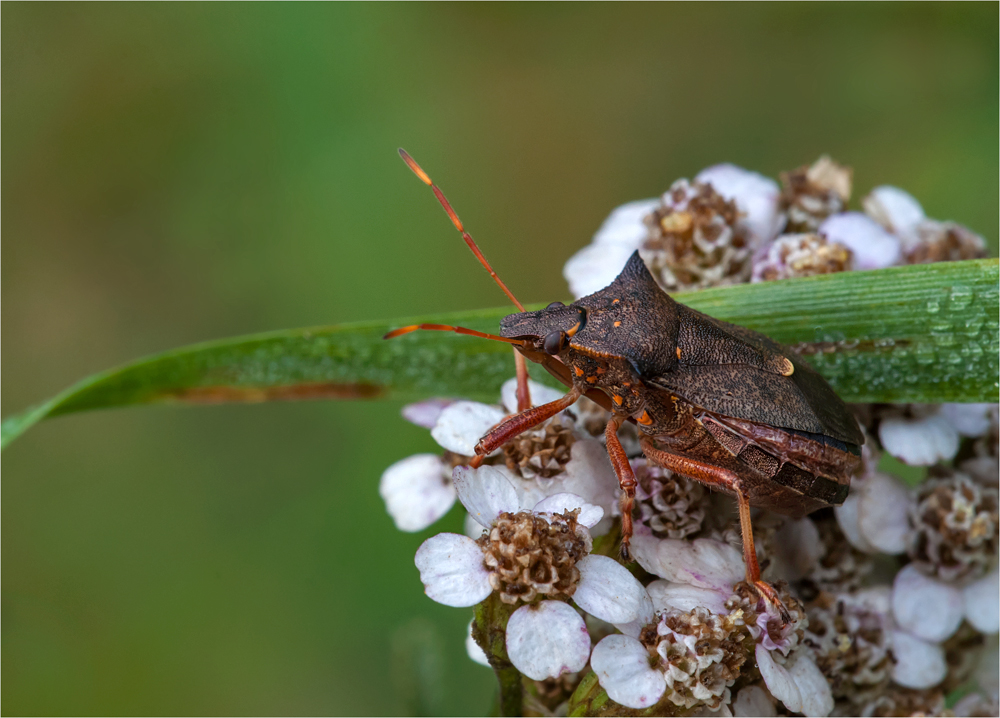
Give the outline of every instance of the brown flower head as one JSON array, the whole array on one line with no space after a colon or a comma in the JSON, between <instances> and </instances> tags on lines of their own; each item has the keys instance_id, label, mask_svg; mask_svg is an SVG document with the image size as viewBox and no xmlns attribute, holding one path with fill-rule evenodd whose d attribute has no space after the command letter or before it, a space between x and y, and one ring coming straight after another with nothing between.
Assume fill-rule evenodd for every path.
<instances>
[{"instance_id":1,"label":"brown flower head","mask_svg":"<svg viewBox=\"0 0 1000 718\"><path fill-rule=\"evenodd\" d=\"M653 275L665 290L674 291L745 282L749 276L753 241L751 232L740 218L735 202L726 200L709 185L678 180L662 198L661 205L644 219L650 231L639 252Z\"/></svg>"},{"instance_id":2,"label":"brown flower head","mask_svg":"<svg viewBox=\"0 0 1000 718\"><path fill-rule=\"evenodd\" d=\"M506 464L511 471L525 478L550 478L562 472L571 457L571 448L576 439L569 421L557 416L539 428L531 431L524 432L503 446L503 451Z\"/></svg>"},{"instance_id":3,"label":"brown flower head","mask_svg":"<svg viewBox=\"0 0 1000 718\"><path fill-rule=\"evenodd\" d=\"M704 523L709 493L702 484L650 463L644 459L636 459L631 463L638 482L636 497L639 514L638 521L649 528L656 537L680 539L700 531Z\"/></svg>"},{"instance_id":4,"label":"brown flower head","mask_svg":"<svg viewBox=\"0 0 1000 718\"><path fill-rule=\"evenodd\" d=\"M644 629L639 639L648 649L652 659L657 661L666 678L667 688L665 698L675 705L687 708L702 706L714 710L730 701L729 689L737 679L748 652L743 643L750 638L739 610L725 616L716 615L704 608L698 607L688 612L670 611L660 616L659 622Z\"/></svg>"},{"instance_id":5,"label":"brown flower head","mask_svg":"<svg viewBox=\"0 0 1000 718\"><path fill-rule=\"evenodd\" d=\"M803 234L788 234L778 237L767 249L767 253L753 262L752 281L757 282L818 275L853 270L853 254L850 249L839 243L829 241L821 235L810 233Z\"/></svg>"},{"instance_id":6,"label":"brown flower head","mask_svg":"<svg viewBox=\"0 0 1000 718\"><path fill-rule=\"evenodd\" d=\"M805 232L815 232L825 218L844 209L850 197L852 189L852 170L835 162L825 154L809 167L804 166L790 172L781 173L780 178L782 185L781 206L787 216L786 231L790 233Z\"/></svg>"},{"instance_id":7,"label":"brown flower head","mask_svg":"<svg viewBox=\"0 0 1000 718\"><path fill-rule=\"evenodd\" d=\"M501 513L489 533L480 538L477 542L483 550L485 567L491 571L490 584L504 603L513 604L519 601L530 602L540 595L551 597L573 596L581 574L575 564L588 553L591 547L591 540L586 528L577 522L578 509L551 517L551 522L544 517L530 512Z\"/></svg>"},{"instance_id":8,"label":"brown flower head","mask_svg":"<svg viewBox=\"0 0 1000 718\"><path fill-rule=\"evenodd\" d=\"M978 577L985 574L997 557L999 522L997 489L980 484L964 473L953 471L949 476L927 480L919 488L916 503L909 516L913 529L907 553L918 568L928 575L934 575L946 581L953 581Z\"/></svg>"},{"instance_id":9,"label":"brown flower head","mask_svg":"<svg viewBox=\"0 0 1000 718\"><path fill-rule=\"evenodd\" d=\"M906 264L915 264L983 258L988 255L983 238L965 227L954 222L943 222L927 219L916 225L916 238L903 241L903 253Z\"/></svg>"}]
</instances>

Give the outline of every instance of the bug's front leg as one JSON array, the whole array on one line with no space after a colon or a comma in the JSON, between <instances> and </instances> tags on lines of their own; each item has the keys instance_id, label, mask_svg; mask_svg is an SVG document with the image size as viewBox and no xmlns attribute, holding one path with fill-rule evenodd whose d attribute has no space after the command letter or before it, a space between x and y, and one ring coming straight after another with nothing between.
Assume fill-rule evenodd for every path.
<instances>
[{"instance_id":1,"label":"bug's front leg","mask_svg":"<svg viewBox=\"0 0 1000 718\"><path fill-rule=\"evenodd\" d=\"M739 477L731 471L655 447L649 437L641 437L640 442L644 454L652 461L667 469L709 485L718 486L737 496L739 509L744 559L746 567L746 581L765 600L777 609L784 623L790 623L791 617L773 586L763 580L757 559L752 530L749 500L741 485Z\"/></svg>"},{"instance_id":2,"label":"bug's front leg","mask_svg":"<svg viewBox=\"0 0 1000 718\"><path fill-rule=\"evenodd\" d=\"M582 390L574 386L566 395L552 402L523 411L508 418L496 426L480 439L475 448L476 455L469 464L473 469L481 465L484 458L516 436L554 416L574 403L582 396Z\"/></svg>"},{"instance_id":3,"label":"bug's front leg","mask_svg":"<svg viewBox=\"0 0 1000 718\"><path fill-rule=\"evenodd\" d=\"M626 417L613 415L606 427L605 435L608 453L622 492L620 499L622 530L620 549L620 557L626 561L631 561L629 546L633 531L632 518L635 496L635 489L637 482L629 461L617 435L618 430Z\"/></svg>"}]
</instances>

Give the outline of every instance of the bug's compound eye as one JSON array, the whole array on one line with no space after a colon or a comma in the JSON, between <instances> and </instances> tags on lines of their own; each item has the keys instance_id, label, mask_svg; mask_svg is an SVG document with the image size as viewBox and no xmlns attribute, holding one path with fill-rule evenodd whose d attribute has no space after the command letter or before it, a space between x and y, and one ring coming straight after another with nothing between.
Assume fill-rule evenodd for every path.
<instances>
[{"instance_id":1,"label":"bug's compound eye","mask_svg":"<svg viewBox=\"0 0 1000 718\"><path fill-rule=\"evenodd\" d=\"M558 301L554 301L545 307L546 310L548 310L565 307L566 305L562 302Z\"/></svg>"},{"instance_id":2,"label":"bug's compound eye","mask_svg":"<svg viewBox=\"0 0 1000 718\"><path fill-rule=\"evenodd\" d=\"M545 336L543 340L543 349L547 354L556 355L563 348L566 337L565 333L561 331L554 331Z\"/></svg>"}]
</instances>

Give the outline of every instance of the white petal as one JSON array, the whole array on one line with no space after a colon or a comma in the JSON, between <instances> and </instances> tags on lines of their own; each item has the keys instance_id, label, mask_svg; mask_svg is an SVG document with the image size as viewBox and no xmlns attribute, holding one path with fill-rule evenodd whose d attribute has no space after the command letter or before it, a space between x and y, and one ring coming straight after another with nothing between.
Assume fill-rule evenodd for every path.
<instances>
[{"instance_id":1,"label":"white petal","mask_svg":"<svg viewBox=\"0 0 1000 718\"><path fill-rule=\"evenodd\" d=\"M558 493L547 497L538 502L532 509L532 513L559 514L576 509L581 509L577 521L588 528L599 522L604 515L604 511L601 507L588 503L581 497L572 493Z\"/></svg>"},{"instance_id":2,"label":"white petal","mask_svg":"<svg viewBox=\"0 0 1000 718\"><path fill-rule=\"evenodd\" d=\"M967 586L963 592L965 608L965 614L969 621L976 629L985 634L994 634L1000 631L1000 588L998 572L995 568L991 573Z\"/></svg>"},{"instance_id":3,"label":"white petal","mask_svg":"<svg viewBox=\"0 0 1000 718\"><path fill-rule=\"evenodd\" d=\"M630 247L617 244L591 244L584 247L573 255L564 266L563 274L575 299L590 295L611 284L622 270L630 257L637 247ZM641 239L637 244L641 244Z\"/></svg>"},{"instance_id":4,"label":"white petal","mask_svg":"<svg viewBox=\"0 0 1000 718\"><path fill-rule=\"evenodd\" d=\"M926 218L920 203L908 193L893 186L884 185L874 188L864 199L862 203L867 214L888 230L906 239L916 236L916 226Z\"/></svg>"},{"instance_id":5,"label":"white petal","mask_svg":"<svg viewBox=\"0 0 1000 718\"><path fill-rule=\"evenodd\" d=\"M619 245L627 247L632 251L638 248L647 236L647 229L643 219L660 205L660 201L657 197L632 202L616 207L606 219L593 238L593 243L600 245Z\"/></svg>"},{"instance_id":6,"label":"white petal","mask_svg":"<svg viewBox=\"0 0 1000 718\"><path fill-rule=\"evenodd\" d=\"M674 583L662 579L651 582L646 588L647 592L652 600L654 609L658 611L677 610L687 613L697 607L703 607L716 614L726 614L725 603L729 597L730 593L708 588L699 588L688 584Z\"/></svg>"},{"instance_id":7,"label":"white petal","mask_svg":"<svg viewBox=\"0 0 1000 718\"><path fill-rule=\"evenodd\" d=\"M591 666L609 697L619 704L636 709L646 708L657 703L664 693L666 685L663 673L651 667L649 663L649 655L645 647L637 640L628 636L612 635L601 640L594 649L591 659Z\"/></svg>"},{"instance_id":8,"label":"white petal","mask_svg":"<svg viewBox=\"0 0 1000 718\"><path fill-rule=\"evenodd\" d=\"M733 715L740 718L769 717L777 716L776 707L765 689L757 685L750 685L741 689L737 695L732 705Z\"/></svg>"},{"instance_id":9,"label":"white petal","mask_svg":"<svg viewBox=\"0 0 1000 718\"><path fill-rule=\"evenodd\" d=\"M475 469L465 466L456 466L453 475L453 481L460 501L472 517L485 527L491 526L502 512L515 513L520 510L518 499L514 487L503 470L488 464Z\"/></svg>"},{"instance_id":10,"label":"white petal","mask_svg":"<svg viewBox=\"0 0 1000 718\"><path fill-rule=\"evenodd\" d=\"M990 427L991 419L991 409L997 405L988 403L971 403L967 404L948 403L940 405L940 414L945 417L957 432L963 436L970 437L978 437L986 434Z\"/></svg>"},{"instance_id":11,"label":"white petal","mask_svg":"<svg viewBox=\"0 0 1000 718\"><path fill-rule=\"evenodd\" d=\"M955 587L924 575L912 563L899 570L893 583L892 600L893 614L899 627L920 638L932 642L943 642L956 631L963 618L964 604L962 593Z\"/></svg>"},{"instance_id":12,"label":"white petal","mask_svg":"<svg viewBox=\"0 0 1000 718\"><path fill-rule=\"evenodd\" d=\"M463 522L463 534L475 540L481 538L488 529L478 522L470 515L466 512Z\"/></svg>"},{"instance_id":13,"label":"white petal","mask_svg":"<svg viewBox=\"0 0 1000 718\"><path fill-rule=\"evenodd\" d=\"M571 446L571 459L566 465L561 490L579 495L590 503L602 507L608 515L612 508L617 505L618 481L610 462L605 446L596 439L578 440Z\"/></svg>"},{"instance_id":14,"label":"white petal","mask_svg":"<svg viewBox=\"0 0 1000 718\"><path fill-rule=\"evenodd\" d=\"M551 388L533 381L529 380L528 385L532 406L539 406L560 399L565 392ZM501 391L502 402L508 413L513 414L518 412L516 395L517 381L516 377L506 381L502 386Z\"/></svg>"},{"instance_id":15,"label":"white petal","mask_svg":"<svg viewBox=\"0 0 1000 718\"><path fill-rule=\"evenodd\" d=\"M726 163L713 166L705 169L696 176L695 182L711 184L715 191L726 199L735 201L737 207L745 216L744 220L760 243L772 242L778 232L783 219L778 211L780 188L776 182L762 175L731 164Z\"/></svg>"},{"instance_id":16,"label":"white petal","mask_svg":"<svg viewBox=\"0 0 1000 718\"><path fill-rule=\"evenodd\" d=\"M386 504L386 508L398 529L409 532L421 531L435 522L445 514L455 502L456 492L452 482L446 479L445 466L439 456L430 454L417 454L395 463L384 472L380 481L379 492Z\"/></svg>"},{"instance_id":17,"label":"white petal","mask_svg":"<svg viewBox=\"0 0 1000 718\"><path fill-rule=\"evenodd\" d=\"M445 449L466 456L474 456L477 442L492 428L504 419L504 412L498 407L470 401L458 401L444 408L431 432L432 437Z\"/></svg>"},{"instance_id":18,"label":"white petal","mask_svg":"<svg viewBox=\"0 0 1000 718\"><path fill-rule=\"evenodd\" d=\"M793 654L792 660L785 666L789 674L796 683L802 703L801 712L807 716L828 716L834 707L834 701L829 684L815 663L812 657L804 650L800 650Z\"/></svg>"},{"instance_id":19,"label":"white petal","mask_svg":"<svg viewBox=\"0 0 1000 718\"><path fill-rule=\"evenodd\" d=\"M957 452L959 443L958 433L945 416L937 413L918 419L888 418L882 421L879 427L879 438L885 450L893 456L909 465L928 466L941 461L947 461L953 458Z\"/></svg>"},{"instance_id":20,"label":"white petal","mask_svg":"<svg viewBox=\"0 0 1000 718\"><path fill-rule=\"evenodd\" d=\"M858 512L861 494L860 481L856 481L852 490L842 505L834 507L834 512L841 529L850 544L860 551L867 553L874 553L878 551L864 537L860 530Z\"/></svg>"},{"instance_id":21,"label":"white petal","mask_svg":"<svg viewBox=\"0 0 1000 718\"><path fill-rule=\"evenodd\" d=\"M479 664L488 667L490 666L488 658L486 654L474 639L472 633L472 629L474 621L470 621L465 642L467 653L470 659Z\"/></svg>"},{"instance_id":22,"label":"white petal","mask_svg":"<svg viewBox=\"0 0 1000 718\"><path fill-rule=\"evenodd\" d=\"M776 662L769 651L757 643L755 654L761 675L769 691L774 697L782 702L789 711L794 713L802 711L802 698L796 682L785 667Z\"/></svg>"},{"instance_id":23,"label":"white petal","mask_svg":"<svg viewBox=\"0 0 1000 718\"><path fill-rule=\"evenodd\" d=\"M455 401L451 399L437 398L433 398L423 401L406 405L402 408L401 413L404 419L414 424L423 428L430 429L434 427L438 420L442 411Z\"/></svg>"},{"instance_id":24,"label":"white petal","mask_svg":"<svg viewBox=\"0 0 1000 718\"><path fill-rule=\"evenodd\" d=\"M698 539L690 542L676 539L660 539L650 536L634 536L631 546L634 559L647 571L673 582L684 583L703 588L711 588L730 591L733 585L744 577L744 568L740 552L728 544L708 539Z\"/></svg>"},{"instance_id":25,"label":"white petal","mask_svg":"<svg viewBox=\"0 0 1000 718\"><path fill-rule=\"evenodd\" d=\"M807 517L797 520L787 520L776 533L774 538L773 569L779 578L792 582L800 580L808 574L823 555L825 550L817 528L811 519Z\"/></svg>"},{"instance_id":26,"label":"white petal","mask_svg":"<svg viewBox=\"0 0 1000 718\"><path fill-rule=\"evenodd\" d=\"M860 270L884 268L897 263L900 257L900 240L888 232L874 220L859 212L846 212L829 216L818 228L818 232L829 240L845 245L854 253L855 265Z\"/></svg>"},{"instance_id":27,"label":"white petal","mask_svg":"<svg viewBox=\"0 0 1000 718\"><path fill-rule=\"evenodd\" d=\"M573 597L574 602L585 611L605 621L616 624L633 622L642 619L646 622L652 621L652 604L644 587L627 569L615 560L606 556L596 555L587 555L575 564L582 575Z\"/></svg>"},{"instance_id":28,"label":"white petal","mask_svg":"<svg viewBox=\"0 0 1000 718\"><path fill-rule=\"evenodd\" d=\"M510 616L506 634L506 646L511 661L521 673L535 680L541 680L579 671L586 665L590 652L590 637L582 617L568 604L558 601L545 600L533 605L522 606Z\"/></svg>"},{"instance_id":29,"label":"white petal","mask_svg":"<svg viewBox=\"0 0 1000 718\"><path fill-rule=\"evenodd\" d=\"M489 573L484 566L482 551L474 541L466 536L448 533L442 533L424 541L416 553L415 560L426 595L436 602L453 607L465 607L474 605L485 599L492 591L489 581Z\"/></svg>"},{"instance_id":30,"label":"white petal","mask_svg":"<svg viewBox=\"0 0 1000 718\"><path fill-rule=\"evenodd\" d=\"M943 651L939 645L924 641L903 631L896 630L891 633L892 653L896 660L892 670L892 677L894 681L907 688L921 689L931 687L939 683L944 679L947 670Z\"/></svg>"},{"instance_id":31,"label":"white petal","mask_svg":"<svg viewBox=\"0 0 1000 718\"><path fill-rule=\"evenodd\" d=\"M906 549L910 529L909 518L909 510L913 500L911 492L896 478L880 472L874 472L861 483L858 510L858 527L865 541L879 551L892 555L904 553Z\"/></svg>"}]
</instances>

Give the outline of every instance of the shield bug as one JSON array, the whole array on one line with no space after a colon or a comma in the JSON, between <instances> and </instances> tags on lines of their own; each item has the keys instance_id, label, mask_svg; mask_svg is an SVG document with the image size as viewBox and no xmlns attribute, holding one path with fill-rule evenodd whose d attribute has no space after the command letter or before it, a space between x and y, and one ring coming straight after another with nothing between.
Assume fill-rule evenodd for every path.
<instances>
[{"instance_id":1,"label":"shield bug","mask_svg":"<svg viewBox=\"0 0 1000 718\"><path fill-rule=\"evenodd\" d=\"M527 312L493 270L438 187L407 153L399 151L405 162L433 191L472 251L520 311L502 319L499 336L447 325L413 325L388 333L386 339L419 329L452 331L513 344L518 362L518 412L491 429L477 444L473 467L502 445L587 396L612 413L605 432L607 449L621 488L622 556L628 560L636 480L617 433L626 420L638 425L642 452L654 463L736 497L739 508L747 582L788 617L774 589L762 580L753 542L750 508L754 506L797 518L823 507L841 504L847 496L852 475L859 465L864 437L851 413L823 378L788 348L754 331L712 318L673 301L656 283L636 251L610 286L567 305L556 301L540 311ZM528 396L525 358L541 365L570 389L561 399L532 408Z\"/></svg>"}]
</instances>

